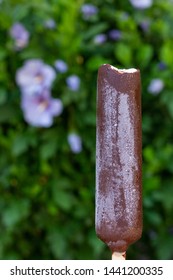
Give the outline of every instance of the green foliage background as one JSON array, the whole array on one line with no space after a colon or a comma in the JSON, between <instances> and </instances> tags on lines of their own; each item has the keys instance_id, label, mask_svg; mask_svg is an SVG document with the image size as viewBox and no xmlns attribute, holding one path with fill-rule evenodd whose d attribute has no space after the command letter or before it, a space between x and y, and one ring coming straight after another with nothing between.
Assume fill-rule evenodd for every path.
<instances>
[{"instance_id":1,"label":"green foliage background","mask_svg":"<svg viewBox=\"0 0 173 280\"><path fill-rule=\"evenodd\" d=\"M109 63L121 68L132 67L140 68L142 79L143 137L143 188L144 222L143 236L140 241L130 247L127 254L127 259L173 259L173 106L173 35L172 31L173 21L173 3L168 0L155 0L151 8L144 10L136 10L128 0L123 1L109 0L94 0L89 2L99 7L98 14L87 20L83 19L81 11L84 0L5 0L0 5L0 259L110 259L110 253L107 247L96 237L94 224L95 200L95 158L96 100L96 83L98 67L103 63ZM68 73L58 74L52 90L54 97L62 99L64 110L61 116L55 118L53 126L49 128L35 128L25 123L20 106L20 92L15 82L15 72L29 58L42 58L44 62L53 66L55 59L63 59L69 66ZM15 22L22 22L30 33L29 45L21 51L14 51L13 42L9 35L9 30ZM108 34L111 29L119 29L123 35L121 40L115 41L108 40L99 46L94 43L94 36L100 33ZM72 131L76 131L82 139L83 151L79 154L74 154L70 149L67 139L68 134ZM152 95L146 90L152 78L160 78L165 82L164 90L158 95ZM65 82L67 76L74 73L81 78L81 86L78 92L71 92ZM45 28L44 21L54 18L57 26L51 30ZM149 29L145 33L140 27L140 23L147 20L151 21ZM165 69L160 70L158 66L161 61L166 64Z\"/></svg>"}]
</instances>

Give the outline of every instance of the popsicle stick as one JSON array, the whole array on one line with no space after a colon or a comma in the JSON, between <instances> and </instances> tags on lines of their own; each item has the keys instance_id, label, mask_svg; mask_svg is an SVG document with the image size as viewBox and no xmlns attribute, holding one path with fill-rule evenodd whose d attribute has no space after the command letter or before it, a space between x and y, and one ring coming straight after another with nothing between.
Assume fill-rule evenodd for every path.
<instances>
[{"instance_id":1,"label":"popsicle stick","mask_svg":"<svg viewBox=\"0 0 173 280\"><path fill-rule=\"evenodd\" d=\"M112 260L125 260L126 258L126 252L113 252L112 256Z\"/></svg>"}]
</instances>

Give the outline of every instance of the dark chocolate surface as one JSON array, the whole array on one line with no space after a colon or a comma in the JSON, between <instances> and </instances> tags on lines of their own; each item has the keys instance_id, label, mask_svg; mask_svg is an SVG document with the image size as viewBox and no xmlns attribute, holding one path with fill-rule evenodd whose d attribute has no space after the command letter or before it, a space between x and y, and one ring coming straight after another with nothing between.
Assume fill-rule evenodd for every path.
<instances>
[{"instance_id":1,"label":"dark chocolate surface","mask_svg":"<svg viewBox=\"0 0 173 280\"><path fill-rule=\"evenodd\" d=\"M97 106L96 168L96 232L98 237L107 244L112 251L122 252L127 250L128 246L139 239L142 233L142 149L141 114L141 90L140 71L138 70L132 73L125 73L117 70L107 64L100 66L98 73Z\"/></svg>"}]
</instances>

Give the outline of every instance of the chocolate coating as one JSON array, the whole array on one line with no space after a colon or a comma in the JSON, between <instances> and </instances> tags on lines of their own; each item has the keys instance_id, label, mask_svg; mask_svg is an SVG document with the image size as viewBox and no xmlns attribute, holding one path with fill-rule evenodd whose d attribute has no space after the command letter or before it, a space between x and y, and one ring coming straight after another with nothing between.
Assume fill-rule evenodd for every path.
<instances>
[{"instance_id":1,"label":"chocolate coating","mask_svg":"<svg viewBox=\"0 0 173 280\"><path fill-rule=\"evenodd\" d=\"M122 252L126 251L129 245L139 239L142 233L142 141L141 118L141 90L140 71L126 72L117 69L108 64L104 64L99 68L98 75L97 104L96 162L96 231L97 235L102 241L106 243L113 252Z\"/></svg>"}]
</instances>

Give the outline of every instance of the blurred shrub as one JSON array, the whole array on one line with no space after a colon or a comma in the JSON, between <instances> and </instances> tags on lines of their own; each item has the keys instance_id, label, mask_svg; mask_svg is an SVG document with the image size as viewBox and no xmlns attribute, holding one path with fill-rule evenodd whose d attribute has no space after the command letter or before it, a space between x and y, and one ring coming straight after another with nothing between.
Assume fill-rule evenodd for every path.
<instances>
[{"instance_id":1,"label":"blurred shrub","mask_svg":"<svg viewBox=\"0 0 173 280\"><path fill-rule=\"evenodd\" d=\"M140 68L142 80L143 128L143 179L144 227L142 239L128 249L128 259L173 259L173 231L173 167L172 163L173 153L173 78L173 36L172 32L173 20L172 0L155 0L147 7L135 7L134 1L98 0L87 2L80 0L29 0L5 0L0 2L0 147L1 151L0 162L0 211L1 215L0 226L0 259L110 259L110 251L96 236L94 227L95 173L95 118L97 69L103 63L109 63L121 68L130 67ZM26 62L32 61L44 63L34 77L32 72L23 75L26 86L22 86L16 75ZM57 101L61 103L61 110L57 111ZM26 97L26 92L29 88L31 95ZM49 71L44 69L49 66Z\"/></svg>"}]
</instances>

